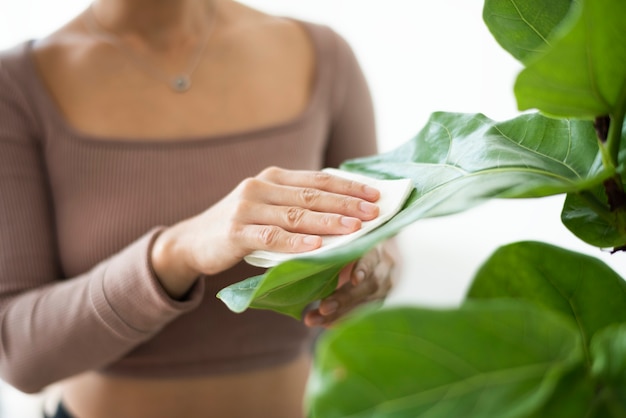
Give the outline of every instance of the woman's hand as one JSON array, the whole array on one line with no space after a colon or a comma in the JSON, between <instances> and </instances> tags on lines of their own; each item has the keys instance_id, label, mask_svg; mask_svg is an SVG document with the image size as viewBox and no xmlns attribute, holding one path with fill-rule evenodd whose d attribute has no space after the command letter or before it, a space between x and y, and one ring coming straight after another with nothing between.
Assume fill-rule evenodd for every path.
<instances>
[{"instance_id":1,"label":"woman's hand","mask_svg":"<svg viewBox=\"0 0 626 418\"><path fill-rule=\"evenodd\" d=\"M374 203L380 196L379 191L366 185L321 172L285 170L273 167L265 170L255 177L244 180L227 196L204 212L163 231L156 240L152 252L152 262L155 272L170 295L180 297L187 291L200 274L215 274L233 266L253 250L264 250L296 253L314 250L322 245L321 235L335 235L351 233L359 229L362 221L374 219L380 210Z\"/></svg>"},{"instance_id":2,"label":"woman's hand","mask_svg":"<svg viewBox=\"0 0 626 418\"><path fill-rule=\"evenodd\" d=\"M304 316L304 321L307 326L319 326L328 327L339 318L361 304L371 301L384 299L392 288L393 282L392 272L394 268L395 262L389 251L389 242L375 248L356 261L346 266L340 273L337 289L333 294L321 301L318 308L310 311Z\"/></svg>"}]
</instances>

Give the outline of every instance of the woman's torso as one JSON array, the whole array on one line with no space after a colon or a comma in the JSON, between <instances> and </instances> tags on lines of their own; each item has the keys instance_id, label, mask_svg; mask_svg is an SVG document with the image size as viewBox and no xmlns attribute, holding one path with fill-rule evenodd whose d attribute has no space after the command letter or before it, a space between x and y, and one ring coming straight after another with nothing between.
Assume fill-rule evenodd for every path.
<instances>
[{"instance_id":1,"label":"woman's torso","mask_svg":"<svg viewBox=\"0 0 626 418\"><path fill-rule=\"evenodd\" d=\"M315 49L305 29L296 22L269 17L226 1L205 55L192 77L192 89L182 94L171 92L167 86L138 68L119 50L93 37L79 18L33 47L35 63L59 115L58 122L67 134L63 142L47 136L44 150L50 177L62 268L66 278L81 273L154 225L167 225L204 210L246 177L253 175L269 164L293 168L317 169L322 167L325 143L323 115L303 126L301 121L316 99ZM117 417L182 417L219 416L294 417L301 412L301 398L309 363L300 346L307 340L308 331L290 318L279 318L268 312L251 312L245 320L227 311L213 296L220 287L259 272L243 264L222 275L208 278L206 304L174 321L154 338L102 373L87 373L64 382L64 399L69 409L80 418ZM246 365L246 359L258 355L259 340L264 342L267 358L254 367ZM219 365L206 377L206 365L218 358L226 374L220 374ZM300 131L308 140L294 142L294 134ZM234 164L238 175L225 179L224 172L231 172ZM201 359L202 343L208 358ZM145 207L159 208L145 213Z\"/></svg>"}]
</instances>

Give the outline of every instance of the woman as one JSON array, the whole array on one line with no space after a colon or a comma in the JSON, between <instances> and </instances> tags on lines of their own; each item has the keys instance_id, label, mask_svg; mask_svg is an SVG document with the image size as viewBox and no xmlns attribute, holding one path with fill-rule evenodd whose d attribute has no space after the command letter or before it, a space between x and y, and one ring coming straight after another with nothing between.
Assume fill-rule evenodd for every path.
<instances>
[{"instance_id":1,"label":"woman","mask_svg":"<svg viewBox=\"0 0 626 418\"><path fill-rule=\"evenodd\" d=\"M386 294L393 262L387 252L379 248L343 270L338 290L305 316L304 323L267 311L249 311L240 315L231 314L214 296L221 287L263 272L241 262L243 256L256 249L303 253L321 245L320 235L350 233L377 215L378 190L317 172L323 166L336 166L347 158L376 153L371 100L361 72L347 44L327 27L269 16L229 0L98 0L86 11L45 39L21 45L0 55L0 357L1 377L22 391L33 392L60 381L63 403L56 415L83 418L118 417L302 417L302 397L309 367L309 350L314 326L327 326L359 303Z\"/></svg>"}]
</instances>

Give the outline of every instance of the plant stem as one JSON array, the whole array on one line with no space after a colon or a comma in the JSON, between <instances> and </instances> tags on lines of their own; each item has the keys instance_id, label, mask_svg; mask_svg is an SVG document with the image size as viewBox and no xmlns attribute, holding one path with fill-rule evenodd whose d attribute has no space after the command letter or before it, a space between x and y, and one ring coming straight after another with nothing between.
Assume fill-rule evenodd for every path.
<instances>
[{"instance_id":1,"label":"plant stem","mask_svg":"<svg viewBox=\"0 0 626 418\"><path fill-rule=\"evenodd\" d=\"M618 98L616 107L611 114L611 118L606 146L609 156L614 167L618 167L618 157L619 153L624 119L626 111L626 80L622 87L620 94Z\"/></svg>"}]
</instances>

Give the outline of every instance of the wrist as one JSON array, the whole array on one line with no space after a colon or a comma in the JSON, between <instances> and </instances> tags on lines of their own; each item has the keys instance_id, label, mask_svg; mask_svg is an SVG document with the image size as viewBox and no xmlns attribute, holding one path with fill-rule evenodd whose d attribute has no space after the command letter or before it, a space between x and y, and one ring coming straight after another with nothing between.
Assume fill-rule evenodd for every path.
<instances>
[{"instance_id":1,"label":"wrist","mask_svg":"<svg viewBox=\"0 0 626 418\"><path fill-rule=\"evenodd\" d=\"M152 268L157 278L167 293L174 299L179 299L186 294L200 274L187 264L185 256L186 252L175 227L171 227L162 231L155 240L150 252L150 259Z\"/></svg>"}]
</instances>

